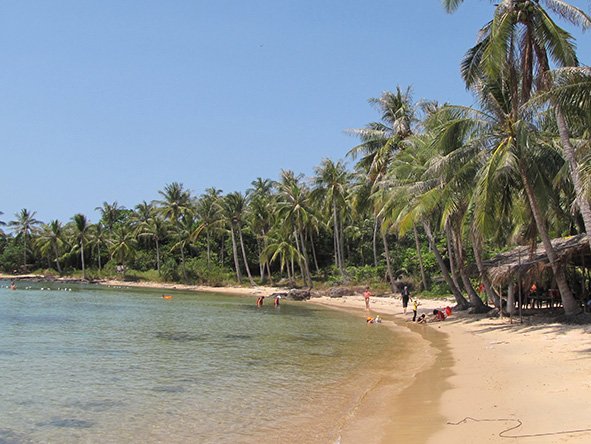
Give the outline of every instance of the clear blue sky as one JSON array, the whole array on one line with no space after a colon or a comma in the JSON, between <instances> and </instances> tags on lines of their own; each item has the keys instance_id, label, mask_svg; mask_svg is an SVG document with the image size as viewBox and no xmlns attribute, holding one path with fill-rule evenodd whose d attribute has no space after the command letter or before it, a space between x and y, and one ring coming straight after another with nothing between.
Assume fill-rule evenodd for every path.
<instances>
[{"instance_id":1,"label":"clear blue sky","mask_svg":"<svg viewBox=\"0 0 591 444\"><path fill-rule=\"evenodd\" d=\"M398 86L413 86L414 98L471 104L471 96L465 92L458 68L464 52L475 42L477 31L492 15L493 5L485 0L467 0L454 15L445 14L438 0L313 0L175 0L27 1L7 0L0 3L0 140L2 167L0 178L0 210L8 222L22 207L37 212L37 219L66 221L78 211L97 222L96 206L114 201L129 208L144 200L153 200L168 182L179 181L197 195L212 186L227 192L245 191L256 177L276 179L283 168L310 176L323 158L342 159L357 140L343 132L348 128L357 128L379 117L366 101ZM590 64L591 36L576 32L581 62ZM570 2L589 12L588 1Z\"/></svg>"}]
</instances>

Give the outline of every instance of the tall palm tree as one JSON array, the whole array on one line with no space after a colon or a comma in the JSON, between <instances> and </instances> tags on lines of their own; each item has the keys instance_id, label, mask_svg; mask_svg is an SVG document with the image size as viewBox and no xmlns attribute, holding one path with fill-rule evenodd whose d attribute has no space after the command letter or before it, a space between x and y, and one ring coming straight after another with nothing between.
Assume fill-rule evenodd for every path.
<instances>
[{"instance_id":1,"label":"tall palm tree","mask_svg":"<svg viewBox=\"0 0 591 444\"><path fill-rule=\"evenodd\" d=\"M9 226L13 227L14 232L16 232L18 236L22 236L23 242L23 267L25 271L27 268L27 240L35 230L36 228L41 222L35 219L36 212L31 212L26 209L21 209L20 212L15 214L16 219L9 222Z\"/></svg>"},{"instance_id":2,"label":"tall palm tree","mask_svg":"<svg viewBox=\"0 0 591 444\"><path fill-rule=\"evenodd\" d=\"M343 276L345 272L344 243L343 220L343 214L347 209L349 204L351 181L351 175L347 170L344 163L340 161L336 162L329 159L323 159L320 165L315 168L313 198L320 202L325 212L332 218L335 264Z\"/></svg>"},{"instance_id":3,"label":"tall palm tree","mask_svg":"<svg viewBox=\"0 0 591 444\"><path fill-rule=\"evenodd\" d=\"M311 207L309 193L306 187L296 181L285 181L278 185L280 197L277 206L277 214L279 219L287 226L291 228L297 251L304 282L311 288L313 284L309 264L307 249L304 235L310 222L315 216Z\"/></svg>"},{"instance_id":4,"label":"tall palm tree","mask_svg":"<svg viewBox=\"0 0 591 444\"><path fill-rule=\"evenodd\" d=\"M193 210L190 191L184 189L183 184L176 182L174 182L165 186L164 190L158 192L164 199L155 202L160 205L160 210L164 218L168 219L172 224L176 225L182 216L193 212Z\"/></svg>"},{"instance_id":5,"label":"tall palm tree","mask_svg":"<svg viewBox=\"0 0 591 444\"><path fill-rule=\"evenodd\" d=\"M127 224L123 225L118 225L113 232L113 236L110 240L110 252L111 258L116 260L119 263L123 265L124 269L128 260L132 259L136 250L136 246L135 237L133 231Z\"/></svg>"},{"instance_id":6,"label":"tall palm tree","mask_svg":"<svg viewBox=\"0 0 591 444\"><path fill-rule=\"evenodd\" d=\"M101 220L102 224L106 227L109 232L112 232L116 224L121 221L122 216L125 209L125 207L119 205L117 201L110 203L104 201L102 206L94 208L101 213Z\"/></svg>"},{"instance_id":7,"label":"tall palm tree","mask_svg":"<svg viewBox=\"0 0 591 444\"><path fill-rule=\"evenodd\" d=\"M81 266L82 268L83 278L86 279L85 256L84 246L89 240L90 223L84 214L78 213L73 216L72 219L74 223L75 236L76 242L80 252Z\"/></svg>"},{"instance_id":8,"label":"tall palm tree","mask_svg":"<svg viewBox=\"0 0 591 444\"><path fill-rule=\"evenodd\" d=\"M38 247L42 254L50 256L50 252L54 257L53 262L55 262L58 272L62 275L62 269L60 263L60 252L65 244L63 226L59 220L53 220L43 226L36 241Z\"/></svg>"},{"instance_id":9,"label":"tall palm tree","mask_svg":"<svg viewBox=\"0 0 591 444\"><path fill-rule=\"evenodd\" d=\"M581 10L562 0L507 0L497 4L493 19L481 29L479 39L476 45L468 51L462 63L462 73L468 87L476 86L486 77L489 82L498 79L510 80L506 88L506 94L510 94L514 115L530 98L535 88L543 92L551 87L550 66L550 58L558 67L578 66L574 42L571 35L556 24L542 6L545 5L559 16L584 29L591 27L591 19ZM546 251L556 277L559 290L566 293L563 300L566 315L574 314L580 310L568 287L562 267L556 263L556 256L549 238L546 234L546 227L541 225L544 217L539 211L539 200L534 193L534 184L525 176L523 184ZM591 231L591 206L583 193L583 184L579 175L576 154L571 142L566 120L560 106L556 106L555 113L564 153L577 194L577 201L583 217L588 235ZM444 7L452 13L464 1L460 0L443 0ZM536 71L538 76L534 77Z\"/></svg>"},{"instance_id":10,"label":"tall palm tree","mask_svg":"<svg viewBox=\"0 0 591 444\"><path fill-rule=\"evenodd\" d=\"M249 266L243 239L241 226L245 215L246 207L246 200L242 193L234 192L225 196L223 203L224 215L229 226L232 240L233 252L235 267L238 281L241 282L241 277L240 266L238 256L238 242L240 246L245 269L250 282L254 287L254 281L251 274Z\"/></svg>"},{"instance_id":11,"label":"tall palm tree","mask_svg":"<svg viewBox=\"0 0 591 444\"><path fill-rule=\"evenodd\" d=\"M212 238L215 234L223 225L222 210L220 199L221 190L217 190L213 188L208 188L200 198L196 205L196 214L200 222L202 229L205 233L206 237L207 259L208 266L210 265L211 259L211 246Z\"/></svg>"}]
</instances>

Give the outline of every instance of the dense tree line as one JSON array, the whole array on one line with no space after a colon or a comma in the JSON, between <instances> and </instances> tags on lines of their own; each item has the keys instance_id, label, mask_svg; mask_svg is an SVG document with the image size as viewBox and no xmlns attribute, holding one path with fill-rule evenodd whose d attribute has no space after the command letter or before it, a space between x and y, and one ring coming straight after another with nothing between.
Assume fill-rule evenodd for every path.
<instances>
[{"instance_id":1,"label":"dense tree line","mask_svg":"<svg viewBox=\"0 0 591 444\"><path fill-rule=\"evenodd\" d=\"M477 43L467 51L461 65L461 76L479 104L476 108L413 100L410 89L397 88L369 101L379 111L379 119L351 132L360 142L346 154L353 164L351 169L342 161L323 159L309 178L284 169L276 181L257 178L245 193L209 189L196 197L179 183L170 183L160 193L160 200L140 203L130 210L106 201L100 208L101 220L93 225L82 213L63 225L61 221L38 222L34 212L24 209L8 224L13 230L0 241L0 265L5 271L50 268L60 273L80 269L83 275L112 272L118 265L141 271L154 270L162 279L217 284L230 280L266 283L284 279L290 283L311 286L316 282L384 281L395 291L401 277L426 290L437 284L453 294L460 308L488 309L476 291L467 266L474 263L488 298L499 303L499 297L486 275L482 261L493 252L518 243L544 243L566 314L574 314L580 309L568 281L564 264L559 262L550 241L552 237L591 232L591 69L579 66L573 37L553 20L551 13L584 29L591 27L591 19L582 11L562 1L509 0L495 4L493 17L479 32ZM461 6L461 0L443 0L444 7L451 13Z\"/></svg>"}]
</instances>

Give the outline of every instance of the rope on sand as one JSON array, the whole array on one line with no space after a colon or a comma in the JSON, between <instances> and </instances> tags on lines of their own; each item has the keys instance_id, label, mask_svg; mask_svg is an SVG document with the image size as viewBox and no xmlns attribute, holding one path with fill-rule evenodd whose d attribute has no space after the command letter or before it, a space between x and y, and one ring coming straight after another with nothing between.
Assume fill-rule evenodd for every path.
<instances>
[{"instance_id":1,"label":"rope on sand","mask_svg":"<svg viewBox=\"0 0 591 444\"><path fill-rule=\"evenodd\" d=\"M468 422L468 420L475 422L513 422L518 424L501 431L498 436L502 438L524 438L548 436L557 435L578 433L591 432L591 428L580 429L550 432L543 433L529 434L507 436L507 433L517 429L523 425L523 423L520 419L510 418L488 419L478 419L471 417L466 417L462 420L455 423L451 422L447 422L447 424L456 426Z\"/></svg>"}]
</instances>

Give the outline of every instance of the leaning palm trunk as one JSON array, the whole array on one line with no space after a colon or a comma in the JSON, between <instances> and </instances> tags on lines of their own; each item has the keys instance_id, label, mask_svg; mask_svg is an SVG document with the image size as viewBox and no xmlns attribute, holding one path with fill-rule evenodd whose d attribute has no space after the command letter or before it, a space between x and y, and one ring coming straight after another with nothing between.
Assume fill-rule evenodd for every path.
<instances>
[{"instance_id":1,"label":"leaning palm trunk","mask_svg":"<svg viewBox=\"0 0 591 444\"><path fill-rule=\"evenodd\" d=\"M238 231L241 250L243 258L244 264L250 284L254 287L255 283L252 277L249 267L245 250L244 245L242 233L240 227L238 227Z\"/></svg>"},{"instance_id":2,"label":"leaning palm trunk","mask_svg":"<svg viewBox=\"0 0 591 444\"><path fill-rule=\"evenodd\" d=\"M424 290L428 290L428 285L427 278L425 273L419 241L417 229L415 224L413 224L413 229L415 242L415 246L417 251L417 255L419 263L420 270L422 281L423 288Z\"/></svg>"},{"instance_id":3,"label":"leaning palm trunk","mask_svg":"<svg viewBox=\"0 0 591 444\"><path fill-rule=\"evenodd\" d=\"M481 240L478 234L471 230L472 246L474 254L477 267L479 271L480 276L487 295L488 299L494 301L494 305L501 310L501 302L499 297L492 285L489 278L488 273L484 266L482 256L482 247Z\"/></svg>"},{"instance_id":4,"label":"leaning palm trunk","mask_svg":"<svg viewBox=\"0 0 591 444\"><path fill-rule=\"evenodd\" d=\"M312 282L311 275L308 258L306 244L305 246L305 241L302 230L299 233L303 260L305 271L305 276L307 284L309 288L312 288L313 284Z\"/></svg>"},{"instance_id":5,"label":"leaning palm trunk","mask_svg":"<svg viewBox=\"0 0 591 444\"><path fill-rule=\"evenodd\" d=\"M474 289L467 275L464 264L464 251L461 236L456 231L452 231L453 241L453 245L455 249L455 256L457 259L457 265L463 285L468 294L470 302L473 306L476 313L484 313L489 311L491 308L485 305Z\"/></svg>"},{"instance_id":6,"label":"leaning palm trunk","mask_svg":"<svg viewBox=\"0 0 591 444\"><path fill-rule=\"evenodd\" d=\"M339 231L339 224L336 203L333 203L333 225L334 235L335 257L335 262L341 273L341 275L344 275L344 266L341 260L342 258L340 241L341 237Z\"/></svg>"},{"instance_id":7,"label":"leaning palm trunk","mask_svg":"<svg viewBox=\"0 0 591 444\"><path fill-rule=\"evenodd\" d=\"M390 283L390 285L392 292L396 292L397 288L394 277L389 253L389 248L387 240L386 234L380 230L383 242L385 259L386 259L387 271L388 278Z\"/></svg>"},{"instance_id":8,"label":"leaning palm trunk","mask_svg":"<svg viewBox=\"0 0 591 444\"><path fill-rule=\"evenodd\" d=\"M437 248L433 234L427 222L423 222L423 227L427 236L429 246L434 254L443 276L453 294L456 301L458 310L466 310L470 305L453 281L442 257Z\"/></svg>"},{"instance_id":9,"label":"leaning palm trunk","mask_svg":"<svg viewBox=\"0 0 591 444\"><path fill-rule=\"evenodd\" d=\"M61 264L60 266L59 257L59 253L57 247L57 246L54 242L53 247L55 258L56 266L59 274L61 275L62 273Z\"/></svg>"},{"instance_id":10,"label":"leaning palm trunk","mask_svg":"<svg viewBox=\"0 0 591 444\"><path fill-rule=\"evenodd\" d=\"M563 148L563 152L572 178L577 202L584 224L588 242L591 249L591 206L584 194L584 187L579 173L575 150L570 141L570 137L567 124L563 114L560 108L556 107L555 113L559 132Z\"/></svg>"},{"instance_id":11,"label":"leaning palm trunk","mask_svg":"<svg viewBox=\"0 0 591 444\"><path fill-rule=\"evenodd\" d=\"M449 224L445 224L446 238L446 242L448 253L451 277L456 287L461 290L462 286L460 284L460 280L458 274L457 266L453 246L452 247L453 240L453 236L452 231Z\"/></svg>"},{"instance_id":12,"label":"leaning palm trunk","mask_svg":"<svg viewBox=\"0 0 591 444\"><path fill-rule=\"evenodd\" d=\"M236 242L234 230L233 226L231 226L231 235L232 245L233 255L236 273L238 283L242 283L242 278L238 256L237 244Z\"/></svg>"},{"instance_id":13,"label":"leaning palm trunk","mask_svg":"<svg viewBox=\"0 0 591 444\"><path fill-rule=\"evenodd\" d=\"M559 263L545 224L545 219L541 211L531 184L526 174L525 167L520 164L519 166L524 186L535 222L555 277L560 294L566 316L570 316L578 314L581 310L579 305L575 299L568 285L563 264Z\"/></svg>"}]
</instances>

